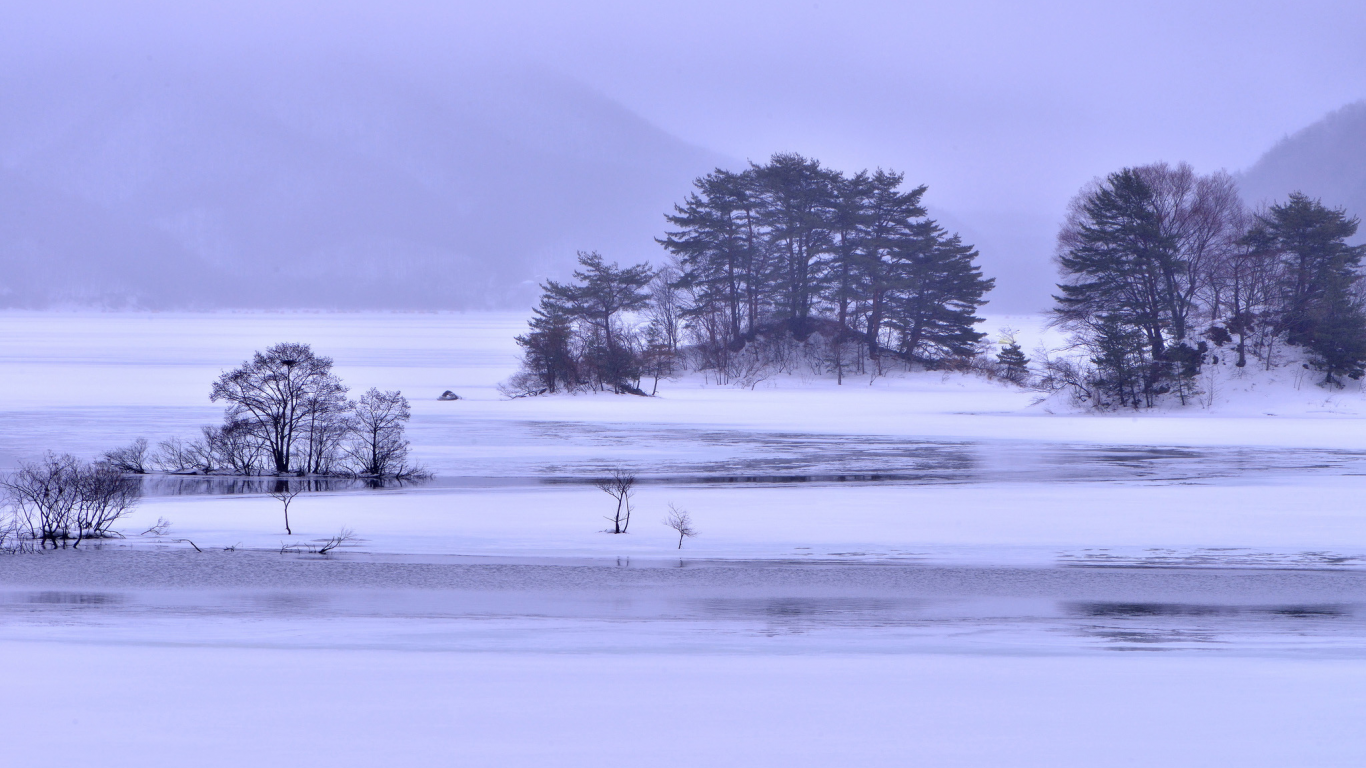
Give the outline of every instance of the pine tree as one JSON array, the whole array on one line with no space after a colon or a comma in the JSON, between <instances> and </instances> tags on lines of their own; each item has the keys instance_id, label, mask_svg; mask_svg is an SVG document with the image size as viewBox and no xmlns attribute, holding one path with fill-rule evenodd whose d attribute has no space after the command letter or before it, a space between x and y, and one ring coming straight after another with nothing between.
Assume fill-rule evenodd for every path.
<instances>
[{"instance_id":1,"label":"pine tree","mask_svg":"<svg viewBox=\"0 0 1366 768\"><path fill-rule=\"evenodd\" d=\"M1356 233L1360 220L1347 216L1344 210L1328 208L1299 192L1291 194L1287 202L1270 208L1247 238L1253 246L1279 253L1285 273L1279 324L1289 343L1307 348L1314 367L1325 374L1324 385L1341 386L1340 377L1360 378L1366 368L1366 319L1352 289L1360 277L1357 271L1366 252L1366 246L1349 246L1345 241Z\"/></svg>"},{"instance_id":2,"label":"pine tree","mask_svg":"<svg viewBox=\"0 0 1366 768\"><path fill-rule=\"evenodd\" d=\"M1110 395L1121 407L1130 406L1151 405L1153 392L1145 378L1146 361L1144 357L1145 339L1141 332L1119 315L1107 314L1098 318L1093 333L1090 337L1091 359L1097 370L1095 385L1098 396Z\"/></svg>"},{"instance_id":3,"label":"pine tree","mask_svg":"<svg viewBox=\"0 0 1366 768\"><path fill-rule=\"evenodd\" d=\"M821 295L826 278L827 256L833 246L833 221L836 198L835 191L842 180L839 173L822 167L818 161L795 154L774 154L767 165L753 167L759 192L764 197L760 220L767 231L769 249L775 259L777 283L779 322L785 324L795 338L803 341L812 330L809 320L815 300Z\"/></svg>"},{"instance_id":4,"label":"pine tree","mask_svg":"<svg viewBox=\"0 0 1366 768\"><path fill-rule=\"evenodd\" d=\"M1012 337L1007 337L1003 342L1001 349L997 356L997 361L1001 368L1001 376L1009 381L1021 386L1027 382L1029 374L1028 366L1029 360L1016 340Z\"/></svg>"},{"instance_id":5,"label":"pine tree","mask_svg":"<svg viewBox=\"0 0 1366 768\"><path fill-rule=\"evenodd\" d=\"M756 172L752 169L738 174L720 170L695 180L696 191L666 219L675 229L657 242L677 257L681 270L680 285L691 291L694 301L691 313L694 317L719 315L725 318L719 326L725 330L715 345L726 346L743 336L753 333L769 303L768 289L772 278L759 220L761 200L756 191Z\"/></svg>"},{"instance_id":6,"label":"pine tree","mask_svg":"<svg viewBox=\"0 0 1366 768\"><path fill-rule=\"evenodd\" d=\"M557 384L562 385L565 390L572 390L578 383L578 368L572 346L574 333L569 309L552 296L543 294L539 307L533 309L533 316L529 323L529 332L516 338L516 343L524 349L524 368L538 380L544 392L552 394L557 391Z\"/></svg>"},{"instance_id":7,"label":"pine tree","mask_svg":"<svg viewBox=\"0 0 1366 768\"><path fill-rule=\"evenodd\" d=\"M984 296L994 285L994 279L984 278L974 261L978 254L973 247L962 243L959 235L946 236L945 232L931 222L930 236L925 240L908 242L910 250L899 253L899 283L892 293L889 323L899 333L901 354L909 360L936 361L946 357L971 356L975 346L986 335L973 328L983 319L975 316L976 310L986 303Z\"/></svg>"},{"instance_id":8,"label":"pine tree","mask_svg":"<svg viewBox=\"0 0 1366 768\"><path fill-rule=\"evenodd\" d=\"M878 169L871 178L872 192L868 199L869 210L860 250L859 301L864 307L863 329L869 356L875 361L880 360L882 332L889 307L889 297L899 284L899 258L929 243L932 224L922 219L927 212L920 202L927 188L923 185L908 191L900 191L903 175Z\"/></svg>"},{"instance_id":9,"label":"pine tree","mask_svg":"<svg viewBox=\"0 0 1366 768\"><path fill-rule=\"evenodd\" d=\"M828 277L824 301L834 309L837 346L854 335L852 327L856 302L860 299L862 255L867 246L872 213L870 198L876 190L876 185L865 170L852 176L840 179L837 185L832 215L832 245L827 271ZM839 379L843 381L841 365Z\"/></svg>"},{"instance_id":10,"label":"pine tree","mask_svg":"<svg viewBox=\"0 0 1366 768\"><path fill-rule=\"evenodd\" d=\"M1060 323L1079 331L1095 325L1103 315L1107 324L1123 323L1142 331L1154 359L1162 359L1165 346L1163 329L1171 325L1169 314L1170 297L1164 294L1163 263L1171 259L1174 245L1163 233L1153 190L1136 170L1127 168L1110 175L1102 185L1085 196L1073 223L1061 236L1058 262L1068 281L1060 284L1055 313Z\"/></svg>"}]
</instances>

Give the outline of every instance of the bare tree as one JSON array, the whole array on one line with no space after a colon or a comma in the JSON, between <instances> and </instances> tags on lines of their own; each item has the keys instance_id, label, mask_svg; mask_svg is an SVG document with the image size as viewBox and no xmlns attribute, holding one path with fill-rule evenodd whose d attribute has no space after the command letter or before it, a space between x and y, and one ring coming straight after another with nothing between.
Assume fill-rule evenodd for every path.
<instances>
[{"instance_id":1,"label":"bare tree","mask_svg":"<svg viewBox=\"0 0 1366 768\"><path fill-rule=\"evenodd\" d=\"M31 538L26 539L24 535L26 530L21 521L15 504L6 496L0 498L0 552L7 552L11 553L31 550Z\"/></svg>"},{"instance_id":2,"label":"bare tree","mask_svg":"<svg viewBox=\"0 0 1366 768\"><path fill-rule=\"evenodd\" d=\"M690 515L686 510L676 507L673 503L669 503L669 514L663 522L666 526L676 531L679 535L678 549L681 549L685 538L696 536L698 532L693 528Z\"/></svg>"},{"instance_id":3,"label":"bare tree","mask_svg":"<svg viewBox=\"0 0 1366 768\"><path fill-rule=\"evenodd\" d=\"M289 508L292 502L303 490L302 484L295 486L286 479L281 478L276 481L273 489L269 495L282 503L284 516L284 521L287 535L292 535L289 519Z\"/></svg>"},{"instance_id":4,"label":"bare tree","mask_svg":"<svg viewBox=\"0 0 1366 768\"><path fill-rule=\"evenodd\" d=\"M227 418L229 422L241 420L249 422L256 427L268 451L274 470L278 473L288 472L294 467L296 443L304 437L314 408L320 403L332 403L347 390L331 371L332 359L314 355L309 344L283 343L271 347L232 371L223 373L212 388L211 401L229 403Z\"/></svg>"},{"instance_id":5,"label":"bare tree","mask_svg":"<svg viewBox=\"0 0 1366 768\"><path fill-rule=\"evenodd\" d=\"M342 458L344 441L355 425L352 415L354 404L346 399L344 390L334 390L328 389L311 396L305 404L309 414L302 426L304 447L303 470L310 474L331 474L336 471Z\"/></svg>"},{"instance_id":6,"label":"bare tree","mask_svg":"<svg viewBox=\"0 0 1366 768\"><path fill-rule=\"evenodd\" d=\"M614 525L608 532L615 534L622 534L627 532L631 515L631 499L634 492L635 476L625 469L618 467L613 469L609 478L602 479L595 483L596 487L611 496L616 502L616 508L614 514L605 517Z\"/></svg>"},{"instance_id":7,"label":"bare tree","mask_svg":"<svg viewBox=\"0 0 1366 768\"><path fill-rule=\"evenodd\" d=\"M409 404L399 391L382 391L372 387L352 407L352 437L345 449L358 474L377 477L402 476L408 468L406 464L409 444L404 435L405 425L411 416Z\"/></svg>"},{"instance_id":8,"label":"bare tree","mask_svg":"<svg viewBox=\"0 0 1366 768\"><path fill-rule=\"evenodd\" d=\"M221 427L203 427L204 440L216 462L221 466L237 474L251 475L261 471L261 463L266 453L265 442L254 422L243 419L228 419Z\"/></svg>"},{"instance_id":9,"label":"bare tree","mask_svg":"<svg viewBox=\"0 0 1366 768\"><path fill-rule=\"evenodd\" d=\"M646 309L651 325L659 330L662 341L670 353L677 353L680 340L680 333L685 305L683 292L679 285L682 274L676 263L670 263L659 269L652 278L648 287L651 299Z\"/></svg>"},{"instance_id":10,"label":"bare tree","mask_svg":"<svg viewBox=\"0 0 1366 768\"><path fill-rule=\"evenodd\" d=\"M137 474L143 474L147 472L149 444L145 438L138 438L127 446L110 450L103 455L104 462L122 472Z\"/></svg>"}]
</instances>

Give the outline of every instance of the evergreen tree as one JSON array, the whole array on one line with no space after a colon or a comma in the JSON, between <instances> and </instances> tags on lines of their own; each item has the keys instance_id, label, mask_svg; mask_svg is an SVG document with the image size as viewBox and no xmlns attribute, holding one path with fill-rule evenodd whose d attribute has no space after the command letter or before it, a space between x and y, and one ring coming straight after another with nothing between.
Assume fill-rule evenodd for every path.
<instances>
[{"instance_id":1,"label":"evergreen tree","mask_svg":"<svg viewBox=\"0 0 1366 768\"><path fill-rule=\"evenodd\" d=\"M570 391L581 385L639 394L638 385L642 370L633 332L622 324L621 314L643 309L651 298L646 288L654 275L647 263L624 268L606 262L596 252L579 252L580 269L574 272L574 282L565 284L550 279L542 285L543 293L539 307L534 310L529 332L516 338L524 350L523 371L540 383L539 391L554 393L559 385Z\"/></svg>"},{"instance_id":2,"label":"evergreen tree","mask_svg":"<svg viewBox=\"0 0 1366 768\"><path fill-rule=\"evenodd\" d=\"M1314 366L1325 374L1324 385L1341 385L1339 377L1360 378L1366 365L1366 320L1354 291L1366 246L1349 246L1345 241L1356 233L1360 220L1347 216L1344 210L1328 208L1298 192L1290 195L1286 203L1271 207L1248 236L1249 243L1280 255L1286 277L1282 289L1280 324L1288 343L1307 348Z\"/></svg>"},{"instance_id":3,"label":"evergreen tree","mask_svg":"<svg viewBox=\"0 0 1366 768\"><path fill-rule=\"evenodd\" d=\"M574 333L570 311L552 296L543 294L539 307L533 309L533 317L529 322L530 332L515 338L524 351L523 365L539 382L543 391L552 394L557 391L557 384L562 385L565 390L572 390L578 383L578 368L572 346Z\"/></svg>"},{"instance_id":4,"label":"evergreen tree","mask_svg":"<svg viewBox=\"0 0 1366 768\"><path fill-rule=\"evenodd\" d=\"M1023 385L1028 381L1029 373L1028 366L1029 360L1016 340L1008 335L1003 341L1002 346L997 356L997 362L1001 367L1001 374L1003 378L1018 385Z\"/></svg>"},{"instance_id":5,"label":"evergreen tree","mask_svg":"<svg viewBox=\"0 0 1366 768\"><path fill-rule=\"evenodd\" d=\"M724 317L722 338L715 340L723 346L755 330L767 303L766 290L771 279L758 217L761 201L755 192L756 182L754 169L739 174L718 170L695 181L696 191L666 219L675 229L658 242L677 257L682 271L680 284L691 291L695 299L692 309L694 315L720 315Z\"/></svg>"},{"instance_id":6,"label":"evergreen tree","mask_svg":"<svg viewBox=\"0 0 1366 768\"><path fill-rule=\"evenodd\" d=\"M646 289L653 275L648 263L643 263L625 268L605 263L601 255L595 252L578 252L578 262L582 268L572 273L578 284L564 285L551 280L542 285L546 295L569 312L601 333L605 348L612 351L617 346L614 325L619 313L639 310L647 304L650 297Z\"/></svg>"},{"instance_id":7,"label":"evergreen tree","mask_svg":"<svg viewBox=\"0 0 1366 768\"><path fill-rule=\"evenodd\" d=\"M717 372L716 381L749 380L771 366L788 370L803 359L833 353L832 368L841 382L847 370L863 371L864 349L877 362L886 351L904 360L932 364L940 359L972 354L983 335L973 329L992 282L974 265L977 252L927 218L921 200L926 188L903 189L903 175L881 170L846 176L798 154L778 154L737 174L719 169L694 181L694 191L666 217L671 229L658 242L675 258L646 291L652 275L645 264L623 269L606 263L596 253L582 253L573 283L548 282L529 333L517 339L525 351L525 366L513 388L516 392L554 392L559 387L606 386L618 391L635 391L641 376L666 375L675 362ZM658 338L645 339L621 321L621 315L645 308ZM679 325L691 343L685 351L678 348Z\"/></svg>"},{"instance_id":8,"label":"evergreen tree","mask_svg":"<svg viewBox=\"0 0 1366 768\"><path fill-rule=\"evenodd\" d=\"M1144 371L1147 362L1144 353L1146 341L1142 333L1124 318L1114 314L1106 314L1097 318L1094 333L1090 335L1091 361L1096 367L1097 375L1094 384L1099 397L1109 396L1117 401L1120 407L1130 406L1151 405L1153 392L1145 380Z\"/></svg>"},{"instance_id":9,"label":"evergreen tree","mask_svg":"<svg viewBox=\"0 0 1366 768\"><path fill-rule=\"evenodd\" d=\"M863 326L864 336L870 357L878 361L881 350L881 337L889 306L888 298L900 283L900 259L929 242L933 224L923 219L927 212L920 202L927 188L923 185L908 191L900 191L904 175L879 169L871 178L872 191L868 198L869 208L860 250L858 293L865 310Z\"/></svg>"},{"instance_id":10,"label":"evergreen tree","mask_svg":"<svg viewBox=\"0 0 1366 768\"><path fill-rule=\"evenodd\" d=\"M975 345L986 335L973 328L983 319L975 316L976 310L986 303L984 296L994 285L994 279L984 278L974 261L978 254L971 246L963 244L957 234L948 237L940 227L931 224L929 241L910 241L911 251L898 253L899 281L892 294L889 324L899 332L901 354L909 360L933 361L946 357L964 357L973 354Z\"/></svg>"},{"instance_id":11,"label":"evergreen tree","mask_svg":"<svg viewBox=\"0 0 1366 768\"><path fill-rule=\"evenodd\" d=\"M768 248L775 257L780 322L784 323L796 338L804 340L811 330L809 320L814 302L821 293L826 276L826 257L833 245L834 210L841 174L822 167L818 161L795 154L775 154L767 165L754 167L758 188L764 199L760 218L768 234Z\"/></svg>"},{"instance_id":12,"label":"evergreen tree","mask_svg":"<svg viewBox=\"0 0 1366 768\"><path fill-rule=\"evenodd\" d=\"M839 179L836 185L835 198L831 219L832 241L827 269L828 279L824 299L833 309L838 344L855 334L852 328L856 304L862 296L861 276L862 258L870 228L872 209L870 198L876 189L874 183L865 170L853 176Z\"/></svg>"},{"instance_id":13,"label":"evergreen tree","mask_svg":"<svg viewBox=\"0 0 1366 768\"><path fill-rule=\"evenodd\" d=\"M1171 324L1166 310L1171 298L1164 295L1163 264L1171 259L1175 244L1163 234L1153 190L1135 169L1127 168L1111 175L1100 186L1084 196L1070 226L1060 238L1059 264L1067 280L1059 286L1061 293L1054 297L1058 305L1054 311L1060 322L1076 330L1096 326L1103 315L1107 324L1124 323L1141 331L1154 359L1162 359L1165 346L1163 329Z\"/></svg>"}]
</instances>

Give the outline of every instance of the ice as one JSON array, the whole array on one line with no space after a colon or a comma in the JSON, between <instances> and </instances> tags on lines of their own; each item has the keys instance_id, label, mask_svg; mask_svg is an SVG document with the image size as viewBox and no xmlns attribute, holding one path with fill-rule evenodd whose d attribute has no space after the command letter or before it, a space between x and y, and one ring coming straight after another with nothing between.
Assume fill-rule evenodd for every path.
<instances>
[{"instance_id":1,"label":"ice","mask_svg":"<svg viewBox=\"0 0 1366 768\"><path fill-rule=\"evenodd\" d=\"M438 473L434 482L377 489L337 486L302 494L290 508L296 536L284 536L280 505L249 483L156 477L120 539L83 543L81 550L0 557L0 638L16 731L52 738L16 739L7 752L19 764L159 765L415 764L590 765L613 760L654 765L1349 765L1365 744L1356 723L1365 671L1366 436L1360 387L1327 393L1293 370L1220 374L1218 402L1149 413L1096 415L994 381L933 373L834 382L816 375L775 378L751 390L713 385L696 376L663 384L658 399L591 395L505 400L494 387L514 370L522 314L4 313L0 315L0 467L50 448L89 457L136 438L189 437L222 414L206 397L211 380L269 343L304 340L329 357L351 389L401 389L413 402L413 457ZM588 481L617 464L641 475L630 534L603 534L609 500ZM359 545L325 558L279 551L345 528L358 532ZM683 545L661 521L670 502L689 510L701 534ZM1019 330L1026 349L1059 339L1035 317L991 319ZM173 522L168 536L137 535L161 517Z\"/></svg>"}]
</instances>

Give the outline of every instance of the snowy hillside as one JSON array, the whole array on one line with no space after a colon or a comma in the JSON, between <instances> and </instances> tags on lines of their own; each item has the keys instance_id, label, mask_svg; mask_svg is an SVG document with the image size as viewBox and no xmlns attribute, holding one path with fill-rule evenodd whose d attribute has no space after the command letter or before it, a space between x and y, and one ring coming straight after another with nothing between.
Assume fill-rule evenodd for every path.
<instances>
[{"instance_id":1,"label":"snowy hillside","mask_svg":"<svg viewBox=\"0 0 1366 768\"><path fill-rule=\"evenodd\" d=\"M1331 207L1345 207L1351 215L1366 216L1366 101L1359 101L1343 107L1280 141L1238 177L1239 184L1248 203L1254 206L1283 201L1290 192L1301 191Z\"/></svg>"}]
</instances>

